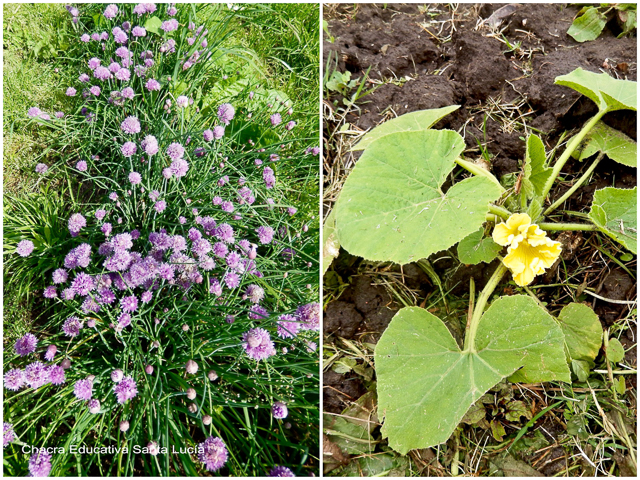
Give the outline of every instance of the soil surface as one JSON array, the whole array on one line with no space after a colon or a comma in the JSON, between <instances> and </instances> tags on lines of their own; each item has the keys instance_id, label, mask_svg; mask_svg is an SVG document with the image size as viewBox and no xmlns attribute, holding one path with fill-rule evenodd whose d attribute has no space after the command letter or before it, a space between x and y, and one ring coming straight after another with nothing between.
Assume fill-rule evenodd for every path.
<instances>
[{"instance_id":1,"label":"soil surface","mask_svg":"<svg viewBox=\"0 0 640 480\"><path fill-rule=\"evenodd\" d=\"M495 32L485 23L503 4L460 4L454 11L442 4L427 5L401 4L324 5L330 39L325 31L323 44L324 66L330 60L340 72L350 71L352 79L362 78L370 67L365 89L375 87L345 119L352 129L366 131L386 120L413 111L456 105L462 106L433 128L450 128L462 134L469 150L464 154L473 159L482 158L478 143L482 143L491 159L490 168L498 178L521 170L527 132L533 131L540 135L548 151L555 147L564 131L575 132L597 111L594 103L568 88L554 85L554 79L579 67L597 73L606 72L617 78L637 81L637 38L616 38L621 30L613 14L599 39L579 44L566 33L580 7L561 4L513 4ZM404 305L382 285L387 274L342 251L325 278L325 294L331 294L323 316L325 343L332 343L337 337L375 344L397 310ZM563 259L532 285L561 283L566 279L595 289L597 295L617 302L636 299L635 261L619 266L602 253L616 248L590 232L565 232L551 237L563 243ZM470 277L475 280L476 292L483 287L496 265L462 266L453 251L436 254L428 259L448 295L468 295ZM566 210L588 212L595 190L607 186L631 188L637 185L636 171L605 158L596 169L592 181L578 190L566 204ZM342 374L327 370L324 379L324 409L337 414L367 391L367 381L353 372ZM416 305L429 304L438 294L439 288L418 264L395 268L398 289L412 293ZM584 302L595 309L605 329L629 314L629 305L585 297ZM623 111L605 115L604 122L636 140L637 122L635 112ZM536 471L549 477L568 468L564 449L555 447ZM567 290L558 287L535 291L554 313L571 300ZM338 124L325 119L325 170L338 163L331 133ZM637 366L635 325L624 332L621 341L626 348L627 365ZM570 160L562 171L572 178L589 163ZM340 92L331 92L325 102L334 112L344 105ZM563 434L567 425L546 419L545 429ZM562 183L551 192L551 199L559 198L571 185ZM496 290L505 294L514 293L506 281ZM628 374L627 386L636 388L636 377ZM359 156L358 152L349 154L355 162ZM449 329L456 335L455 320ZM343 288L334 288L338 279Z\"/></svg>"}]
</instances>

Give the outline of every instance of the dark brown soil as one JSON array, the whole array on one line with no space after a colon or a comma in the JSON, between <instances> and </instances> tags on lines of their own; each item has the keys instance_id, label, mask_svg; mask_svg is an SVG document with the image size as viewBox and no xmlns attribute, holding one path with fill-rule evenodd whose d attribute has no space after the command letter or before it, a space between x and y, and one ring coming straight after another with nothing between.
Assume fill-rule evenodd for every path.
<instances>
[{"instance_id":1,"label":"dark brown soil","mask_svg":"<svg viewBox=\"0 0 640 480\"><path fill-rule=\"evenodd\" d=\"M343 4L324 8L332 43L323 38L324 65L330 57L338 59L337 70L352 72L352 78L362 78L370 66L368 89L381 81L392 79L358 102L360 108L345 119L356 129L368 130L390 118L410 112L457 104L462 108L443 119L435 128L451 128L463 134L471 157L480 157L478 143L484 144L491 159L491 169L497 177L520 171L525 152L524 139L531 128L541 136L548 150L553 149L563 132L578 129L597 111L593 103L572 90L554 84L554 79L579 67L596 73L607 72L614 77L637 81L637 38L615 38L621 30L612 16L599 39L581 44L565 34L580 7L563 4L515 4L515 11L504 20L500 28L512 46L521 41L519 49L511 50L485 27L476 28L480 19L486 19L503 4L460 4L454 13L445 5ZM374 274L369 274L365 262L344 260L348 253L342 252L331 269L350 285L326 305L323 330L327 343L338 337L375 343L401 305L395 303ZM555 236L563 243L563 259L536 281L544 284L561 283L569 276L574 284L586 284L600 296L613 300L633 300L637 286L634 278L598 252L594 233L566 232ZM429 261L451 296L469 294L469 279L473 277L477 290L483 288L495 265L461 266L453 251L436 254ZM636 171L605 158L596 169L592 181L578 190L565 205L567 210L587 212L596 189L612 185L627 188L637 185ZM324 409L337 414L367 390L362 378L352 373L341 375L327 370L324 379ZM420 305L438 295L438 288L415 263L403 267L403 282L417 297ZM628 315L628 305L611 303L585 296L583 301L594 308L606 328ZM622 111L605 115L604 122L636 139L637 121L635 112ZM567 469L566 452L556 446L536 469L547 477ZM536 291L551 311L557 311L568 302L564 289L545 288ZM488 105L519 106L512 119L521 116L528 130L496 112L492 118L485 115ZM555 437L566 435L565 426L546 416L537 422ZM588 167L589 162L568 161L563 172L571 178ZM635 327L627 330L621 340L627 350L637 341ZM336 108L342 105L342 96L334 91L327 100ZM559 198L571 185L559 183L550 198ZM325 166L334 163L334 149L325 148ZM626 353L629 365L637 365L635 348ZM336 126L325 122L325 141ZM637 379L629 374L627 386L635 388ZM513 293L506 283L498 289L505 294Z\"/></svg>"}]
</instances>

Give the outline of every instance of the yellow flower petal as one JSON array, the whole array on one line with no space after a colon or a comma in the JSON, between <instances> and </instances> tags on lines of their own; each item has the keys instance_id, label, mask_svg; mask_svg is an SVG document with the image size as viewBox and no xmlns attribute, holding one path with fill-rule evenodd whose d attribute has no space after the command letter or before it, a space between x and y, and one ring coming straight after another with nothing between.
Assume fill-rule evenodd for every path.
<instances>
[{"instance_id":1,"label":"yellow flower petal","mask_svg":"<svg viewBox=\"0 0 640 480\"><path fill-rule=\"evenodd\" d=\"M507 219L506 223L501 223L495 226L492 236L495 242L502 246L510 245L514 241L521 241L521 236L522 232L526 231L531 222L531 218L526 214L514 214Z\"/></svg>"}]
</instances>

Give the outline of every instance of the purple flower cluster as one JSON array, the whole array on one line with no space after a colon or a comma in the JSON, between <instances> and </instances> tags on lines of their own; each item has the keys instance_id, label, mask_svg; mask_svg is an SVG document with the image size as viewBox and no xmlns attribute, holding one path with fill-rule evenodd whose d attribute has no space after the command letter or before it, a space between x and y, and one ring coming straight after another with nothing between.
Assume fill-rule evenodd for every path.
<instances>
[{"instance_id":1,"label":"purple flower cluster","mask_svg":"<svg viewBox=\"0 0 640 480\"><path fill-rule=\"evenodd\" d=\"M270 337L269 332L261 328L253 328L243 334L243 346L248 356L255 360L262 360L270 357L276 354L276 351L273 343Z\"/></svg>"},{"instance_id":2,"label":"purple flower cluster","mask_svg":"<svg viewBox=\"0 0 640 480\"><path fill-rule=\"evenodd\" d=\"M52 455L46 451L46 449L42 448L35 453L30 457L28 466L30 474L30 476L37 477L45 477L49 476L52 467L51 463Z\"/></svg>"},{"instance_id":3,"label":"purple flower cluster","mask_svg":"<svg viewBox=\"0 0 640 480\"><path fill-rule=\"evenodd\" d=\"M31 333L27 333L22 337L17 340L14 347L17 354L21 356L25 356L35 352L36 347L38 342L37 338Z\"/></svg>"},{"instance_id":4,"label":"purple flower cluster","mask_svg":"<svg viewBox=\"0 0 640 480\"><path fill-rule=\"evenodd\" d=\"M235 113L235 109L230 103L226 103L219 106L218 111L218 118L223 124L228 125L233 120Z\"/></svg>"},{"instance_id":5,"label":"purple flower cluster","mask_svg":"<svg viewBox=\"0 0 640 480\"><path fill-rule=\"evenodd\" d=\"M141 126L139 120L133 116L128 116L121 124L121 129L124 133L129 134L138 134L141 130Z\"/></svg>"},{"instance_id":6,"label":"purple flower cluster","mask_svg":"<svg viewBox=\"0 0 640 480\"><path fill-rule=\"evenodd\" d=\"M68 221L68 228L72 236L72 237L76 237L80 232L82 228L86 227L87 223L85 218L81 213L72 214Z\"/></svg>"},{"instance_id":7,"label":"purple flower cluster","mask_svg":"<svg viewBox=\"0 0 640 480\"><path fill-rule=\"evenodd\" d=\"M118 403L123 404L127 401L133 398L138 394L137 385L133 378L129 376L125 377L114 386L114 390Z\"/></svg>"},{"instance_id":8,"label":"purple flower cluster","mask_svg":"<svg viewBox=\"0 0 640 480\"><path fill-rule=\"evenodd\" d=\"M271 477L295 477L295 476L292 471L288 468L283 466L279 466L275 465L270 471L268 476Z\"/></svg>"},{"instance_id":9,"label":"purple flower cluster","mask_svg":"<svg viewBox=\"0 0 640 480\"><path fill-rule=\"evenodd\" d=\"M215 472L221 469L227 461L228 457L227 447L220 437L208 437L203 443L198 444L198 458L205 466L208 471Z\"/></svg>"},{"instance_id":10,"label":"purple flower cluster","mask_svg":"<svg viewBox=\"0 0 640 480\"><path fill-rule=\"evenodd\" d=\"M28 240L23 240L18 243L18 244L16 248L16 252L22 257L27 257L32 253L35 248L35 247L32 241Z\"/></svg>"}]
</instances>

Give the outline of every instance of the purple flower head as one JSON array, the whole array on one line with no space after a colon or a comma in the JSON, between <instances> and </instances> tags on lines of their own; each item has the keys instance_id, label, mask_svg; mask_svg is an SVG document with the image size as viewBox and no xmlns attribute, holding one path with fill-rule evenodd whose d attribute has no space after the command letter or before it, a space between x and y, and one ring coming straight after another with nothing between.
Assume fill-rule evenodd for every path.
<instances>
[{"instance_id":1,"label":"purple flower head","mask_svg":"<svg viewBox=\"0 0 640 480\"><path fill-rule=\"evenodd\" d=\"M7 372L4 377L4 387L10 390L15 391L19 390L25 383L25 376L23 371L19 369L12 369Z\"/></svg>"},{"instance_id":2,"label":"purple flower head","mask_svg":"<svg viewBox=\"0 0 640 480\"><path fill-rule=\"evenodd\" d=\"M95 399L91 399L88 403L88 407L91 414L95 414L99 413L100 409L100 404L99 400Z\"/></svg>"},{"instance_id":3,"label":"purple flower head","mask_svg":"<svg viewBox=\"0 0 640 480\"><path fill-rule=\"evenodd\" d=\"M140 174L137 172L131 172L128 177L129 180L132 185L136 185L140 184L142 179Z\"/></svg>"},{"instance_id":4,"label":"purple flower head","mask_svg":"<svg viewBox=\"0 0 640 480\"><path fill-rule=\"evenodd\" d=\"M155 203L154 208L155 209L157 213L161 213L165 210L167 205L166 202L167 201L162 200Z\"/></svg>"},{"instance_id":5,"label":"purple flower head","mask_svg":"<svg viewBox=\"0 0 640 480\"><path fill-rule=\"evenodd\" d=\"M73 288L77 295L84 296L88 295L91 291L95 289L95 284L93 278L89 275L82 272L78 273L72 282L71 287Z\"/></svg>"},{"instance_id":6,"label":"purple flower head","mask_svg":"<svg viewBox=\"0 0 640 480\"><path fill-rule=\"evenodd\" d=\"M118 383L123 380L124 375L122 370L118 369L112 371L111 376L112 381L116 383Z\"/></svg>"},{"instance_id":7,"label":"purple flower head","mask_svg":"<svg viewBox=\"0 0 640 480\"><path fill-rule=\"evenodd\" d=\"M263 171L263 179L265 183L267 189L272 189L275 185L275 176L273 170L269 167L265 167Z\"/></svg>"},{"instance_id":8,"label":"purple flower head","mask_svg":"<svg viewBox=\"0 0 640 480\"><path fill-rule=\"evenodd\" d=\"M233 203L229 201L226 201L221 204L221 207L224 212L231 213L234 211L234 207Z\"/></svg>"},{"instance_id":9,"label":"purple flower head","mask_svg":"<svg viewBox=\"0 0 640 480\"><path fill-rule=\"evenodd\" d=\"M14 346L16 353L21 356L25 356L35 352L36 347L38 342L37 338L31 333L27 333L22 337L17 340Z\"/></svg>"},{"instance_id":10,"label":"purple flower head","mask_svg":"<svg viewBox=\"0 0 640 480\"><path fill-rule=\"evenodd\" d=\"M214 136L213 131L209 129L203 132L203 137L206 142L209 142L213 140Z\"/></svg>"},{"instance_id":11,"label":"purple flower head","mask_svg":"<svg viewBox=\"0 0 640 480\"><path fill-rule=\"evenodd\" d=\"M109 4L105 9L103 14L105 18L110 19L111 19L115 18L118 12L118 6L114 4Z\"/></svg>"},{"instance_id":12,"label":"purple flower head","mask_svg":"<svg viewBox=\"0 0 640 480\"><path fill-rule=\"evenodd\" d=\"M268 476L271 477L295 477L295 476L289 468L282 466L275 465L270 471Z\"/></svg>"},{"instance_id":13,"label":"purple flower head","mask_svg":"<svg viewBox=\"0 0 640 480\"><path fill-rule=\"evenodd\" d=\"M283 419L287 417L288 413L288 409L285 403L281 402L277 401L279 402L275 402L272 406L272 414L275 419Z\"/></svg>"},{"instance_id":14,"label":"purple flower head","mask_svg":"<svg viewBox=\"0 0 640 480\"><path fill-rule=\"evenodd\" d=\"M102 66L98 66L94 71L94 77L102 81L110 79L112 76L110 69L107 68Z\"/></svg>"},{"instance_id":15,"label":"purple flower head","mask_svg":"<svg viewBox=\"0 0 640 480\"><path fill-rule=\"evenodd\" d=\"M221 240L226 243L230 244L235 242L234 233L233 228L229 224L223 223L218 226L215 230L215 235Z\"/></svg>"},{"instance_id":16,"label":"purple flower head","mask_svg":"<svg viewBox=\"0 0 640 480\"><path fill-rule=\"evenodd\" d=\"M93 382L88 379L84 379L76 382L74 388L74 393L76 397L80 400L89 400L92 398L92 394Z\"/></svg>"},{"instance_id":17,"label":"purple flower head","mask_svg":"<svg viewBox=\"0 0 640 480\"><path fill-rule=\"evenodd\" d=\"M295 314L298 318L301 323L301 328L307 330L313 330L318 331L320 327L320 303L314 302L298 307Z\"/></svg>"},{"instance_id":18,"label":"purple flower head","mask_svg":"<svg viewBox=\"0 0 640 480\"><path fill-rule=\"evenodd\" d=\"M112 28L112 33L114 37L114 41L119 44L123 44L127 43L128 39L126 32L124 32L121 28L117 27L116 26L113 30Z\"/></svg>"},{"instance_id":19,"label":"purple flower head","mask_svg":"<svg viewBox=\"0 0 640 480\"><path fill-rule=\"evenodd\" d=\"M137 149L137 147L135 143L130 141L122 145L121 150L122 154L126 157L128 157L132 156L136 153Z\"/></svg>"},{"instance_id":20,"label":"purple flower head","mask_svg":"<svg viewBox=\"0 0 640 480\"><path fill-rule=\"evenodd\" d=\"M48 166L47 165L42 163L38 163L35 169L36 173L43 174L48 170Z\"/></svg>"},{"instance_id":21,"label":"purple flower head","mask_svg":"<svg viewBox=\"0 0 640 480\"><path fill-rule=\"evenodd\" d=\"M31 107L28 111L28 116L34 118L40 116L40 114L43 112L37 107Z\"/></svg>"},{"instance_id":22,"label":"purple flower head","mask_svg":"<svg viewBox=\"0 0 640 480\"><path fill-rule=\"evenodd\" d=\"M80 233L81 229L85 227L87 223L85 218L81 213L72 214L68 221L68 227L70 232L73 237L77 236Z\"/></svg>"},{"instance_id":23,"label":"purple flower head","mask_svg":"<svg viewBox=\"0 0 640 480\"><path fill-rule=\"evenodd\" d=\"M272 125L272 126L276 126L282 122L282 119L280 113L275 113L270 116L270 121Z\"/></svg>"},{"instance_id":24,"label":"purple flower head","mask_svg":"<svg viewBox=\"0 0 640 480\"><path fill-rule=\"evenodd\" d=\"M13 430L13 425L9 423L4 422L3 425L3 447L5 447L9 444L15 440L15 434Z\"/></svg>"},{"instance_id":25,"label":"purple flower head","mask_svg":"<svg viewBox=\"0 0 640 480\"><path fill-rule=\"evenodd\" d=\"M121 130L128 134L136 134L140 132L141 128L140 122L137 118L133 116L128 116L121 124Z\"/></svg>"},{"instance_id":26,"label":"purple flower head","mask_svg":"<svg viewBox=\"0 0 640 480\"><path fill-rule=\"evenodd\" d=\"M249 316L250 319L259 320L261 320L269 317L269 314L267 310L263 307L257 304L253 304L250 310Z\"/></svg>"},{"instance_id":27,"label":"purple flower head","mask_svg":"<svg viewBox=\"0 0 640 480\"><path fill-rule=\"evenodd\" d=\"M184 155L185 151L183 146L179 143L174 142L169 145L166 150L167 155L173 160L181 159Z\"/></svg>"},{"instance_id":28,"label":"purple flower head","mask_svg":"<svg viewBox=\"0 0 640 480\"><path fill-rule=\"evenodd\" d=\"M87 34L83 34L80 38L80 39L83 43L87 43L91 41L91 37Z\"/></svg>"},{"instance_id":29,"label":"purple flower head","mask_svg":"<svg viewBox=\"0 0 640 480\"><path fill-rule=\"evenodd\" d=\"M72 316L67 319L64 323L62 329L66 336L73 337L78 336L79 332L83 327L83 323L76 317Z\"/></svg>"},{"instance_id":30,"label":"purple flower head","mask_svg":"<svg viewBox=\"0 0 640 480\"><path fill-rule=\"evenodd\" d=\"M101 92L101 90L99 86L92 86L89 90L95 97L99 96Z\"/></svg>"},{"instance_id":31,"label":"purple flower head","mask_svg":"<svg viewBox=\"0 0 640 480\"><path fill-rule=\"evenodd\" d=\"M261 244L270 244L273 238L274 232L273 228L266 226L262 226L255 230L258 234L258 237Z\"/></svg>"},{"instance_id":32,"label":"purple flower head","mask_svg":"<svg viewBox=\"0 0 640 480\"><path fill-rule=\"evenodd\" d=\"M64 300L73 300L75 297L75 292L72 288L68 288L62 291L61 298Z\"/></svg>"},{"instance_id":33,"label":"purple flower head","mask_svg":"<svg viewBox=\"0 0 640 480\"><path fill-rule=\"evenodd\" d=\"M152 299L153 295L152 292L148 291L145 291L141 296L141 301L144 303L149 303Z\"/></svg>"},{"instance_id":34,"label":"purple flower head","mask_svg":"<svg viewBox=\"0 0 640 480\"><path fill-rule=\"evenodd\" d=\"M132 377L128 376L122 379L114 388L114 390L118 403L123 404L127 401L135 397L138 393L136 382L134 381Z\"/></svg>"},{"instance_id":35,"label":"purple flower head","mask_svg":"<svg viewBox=\"0 0 640 480\"><path fill-rule=\"evenodd\" d=\"M99 66L100 66L101 62L101 60L95 57L93 57L88 61L88 65L89 69L93 70Z\"/></svg>"},{"instance_id":36,"label":"purple flower head","mask_svg":"<svg viewBox=\"0 0 640 480\"><path fill-rule=\"evenodd\" d=\"M131 73L129 69L125 68L123 68L119 70L115 74L116 79L117 79L121 81L129 81L131 77Z\"/></svg>"},{"instance_id":37,"label":"purple flower head","mask_svg":"<svg viewBox=\"0 0 640 480\"><path fill-rule=\"evenodd\" d=\"M112 224L107 222L106 222L101 226L101 230L103 234L104 233L106 237L109 237L112 231Z\"/></svg>"},{"instance_id":38,"label":"purple flower head","mask_svg":"<svg viewBox=\"0 0 640 480\"><path fill-rule=\"evenodd\" d=\"M28 257L33 251L35 247L32 241L28 240L23 240L18 243L18 244L16 248L16 251L20 257Z\"/></svg>"},{"instance_id":39,"label":"purple flower head","mask_svg":"<svg viewBox=\"0 0 640 480\"><path fill-rule=\"evenodd\" d=\"M294 315L284 314L279 317L277 332L281 338L291 338L296 337L301 327Z\"/></svg>"},{"instance_id":40,"label":"purple flower head","mask_svg":"<svg viewBox=\"0 0 640 480\"><path fill-rule=\"evenodd\" d=\"M255 360L262 360L267 358L276 354L275 348L268 332L261 328L254 328L243 334L243 346L248 356Z\"/></svg>"},{"instance_id":41,"label":"purple flower head","mask_svg":"<svg viewBox=\"0 0 640 480\"><path fill-rule=\"evenodd\" d=\"M178 178L184 177L189 169L189 165L187 161L181 158L180 158L173 161L169 167L172 174Z\"/></svg>"},{"instance_id":42,"label":"purple flower head","mask_svg":"<svg viewBox=\"0 0 640 480\"><path fill-rule=\"evenodd\" d=\"M51 463L52 455L43 448L39 450L30 457L28 466L30 474L30 476L37 477L48 477L50 473L52 467Z\"/></svg>"},{"instance_id":43,"label":"purple flower head","mask_svg":"<svg viewBox=\"0 0 640 480\"><path fill-rule=\"evenodd\" d=\"M135 26L132 30L132 35L135 37L145 37L147 32L145 28L140 26Z\"/></svg>"},{"instance_id":44,"label":"purple flower head","mask_svg":"<svg viewBox=\"0 0 640 480\"><path fill-rule=\"evenodd\" d=\"M161 26L160 28L165 32L169 32L177 30L179 25L177 20L175 19L170 19L170 20L162 22Z\"/></svg>"},{"instance_id":45,"label":"purple flower head","mask_svg":"<svg viewBox=\"0 0 640 480\"><path fill-rule=\"evenodd\" d=\"M81 83L86 83L91 80L90 79L89 75L85 74L81 74L78 79Z\"/></svg>"},{"instance_id":46,"label":"purple flower head","mask_svg":"<svg viewBox=\"0 0 640 480\"><path fill-rule=\"evenodd\" d=\"M49 299L58 297L57 296L57 292L55 286L49 286L44 289L43 294L44 297Z\"/></svg>"},{"instance_id":47,"label":"purple flower head","mask_svg":"<svg viewBox=\"0 0 640 480\"><path fill-rule=\"evenodd\" d=\"M235 109L230 103L226 103L219 106L218 111L218 117L220 121L226 125L229 125L235 114Z\"/></svg>"},{"instance_id":48,"label":"purple flower head","mask_svg":"<svg viewBox=\"0 0 640 480\"><path fill-rule=\"evenodd\" d=\"M46 384L50 381L48 368L43 363L39 362L35 362L28 365L25 369L24 375L25 383L31 387L31 388L36 389Z\"/></svg>"},{"instance_id":49,"label":"purple flower head","mask_svg":"<svg viewBox=\"0 0 640 480\"><path fill-rule=\"evenodd\" d=\"M153 79L150 79L146 82L145 87L150 91L158 91L162 88L160 84L157 80Z\"/></svg>"},{"instance_id":50,"label":"purple flower head","mask_svg":"<svg viewBox=\"0 0 640 480\"><path fill-rule=\"evenodd\" d=\"M128 99L133 99L135 95L135 94L134 90L130 87L125 87L121 92L121 97Z\"/></svg>"},{"instance_id":51,"label":"purple flower head","mask_svg":"<svg viewBox=\"0 0 640 480\"><path fill-rule=\"evenodd\" d=\"M103 209L99 209L95 211L95 216L98 221L102 221L105 217L107 213L107 211Z\"/></svg>"},{"instance_id":52,"label":"purple flower head","mask_svg":"<svg viewBox=\"0 0 640 480\"><path fill-rule=\"evenodd\" d=\"M158 142L155 136L151 135L147 135L142 142L141 146L149 156L154 155L158 152L159 148L158 146Z\"/></svg>"},{"instance_id":53,"label":"purple flower head","mask_svg":"<svg viewBox=\"0 0 640 480\"><path fill-rule=\"evenodd\" d=\"M184 108L188 106L189 102L189 101L188 97L184 96L179 96L176 100L176 105L181 108Z\"/></svg>"},{"instance_id":54,"label":"purple flower head","mask_svg":"<svg viewBox=\"0 0 640 480\"><path fill-rule=\"evenodd\" d=\"M66 382L64 368L60 365L52 365L48 367L48 371L50 382L54 385L60 385Z\"/></svg>"},{"instance_id":55,"label":"purple flower head","mask_svg":"<svg viewBox=\"0 0 640 480\"><path fill-rule=\"evenodd\" d=\"M240 283L240 279L238 275L234 272L227 272L224 277L224 281L227 286L227 287L232 289L237 287Z\"/></svg>"},{"instance_id":56,"label":"purple flower head","mask_svg":"<svg viewBox=\"0 0 640 480\"><path fill-rule=\"evenodd\" d=\"M76 169L82 172L86 171L88 167L87 162L83 160L79 160L76 165Z\"/></svg>"},{"instance_id":57,"label":"purple flower head","mask_svg":"<svg viewBox=\"0 0 640 480\"><path fill-rule=\"evenodd\" d=\"M198 458L205 466L208 471L215 472L221 469L227 461L228 457L227 447L221 438L211 436L198 445Z\"/></svg>"},{"instance_id":58,"label":"purple flower head","mask_svg":"<svg viewBox=\"0 0 640 480\"><path fill-rule=\"evenodd\" d=\"M173 6L171 6L168 10L167 12L169 16L175 16L177 13L177 9Z\"/></svg>"},{"instance_id":59,"label":"purple flower head","mask_svg":"<svg viewBox=\"0 0 640 480\"><path fill-rule=\"evenodd\" d=\"M49 345L45 354L44 357L47 361L53 361L54 357L57 352L57 347L54 345Z\"/></svg>"},{"instance_id":60,"label":"purple flower head","mask_svg":"<svg viewBox=\"0 0 640 480\"><path fill-rule=\"evenodd\" d=\"M290 131L291 130L296 126L296 122L294 121L289 121L285 126L286 130Z\"/></svg>"},{"instance_id":61,"label":"purple flower head","mask_svg":"<svg viewBox=\"0 0 640 480\"><path fill-rule=\"evenodd\" d=\"M216 139L222 139L225 133L225 127L223 126L217 125L219 126L215 126L213 130L213 137Z\"/></svg>"},{"instance_id":62,"label":"purple flower head","mask_svg":"<svg viewBox=\"0 0 640 480\"><path fill-rule=\"evenodd\" d=\"M75 88L71 87L68 87L66 91L66 95L71 97L75 96L77 92Z\"/></svg>"},{"instance_id":63,"label":"purple flower head","mask_svg":"<svg viewBox=\"0 0 640 480\"><path fill-rule=\"evenodd\" d=\"M120 64L116 62L112 62L109 66L108 68L111 73L117 73L121 68ZM113 96L113 93L112 94Z\"/></svg>"}]
</instances>

